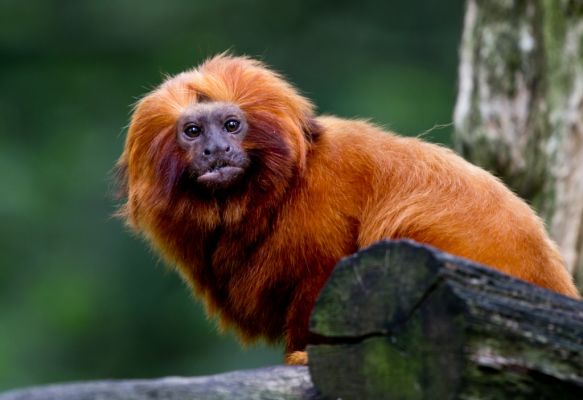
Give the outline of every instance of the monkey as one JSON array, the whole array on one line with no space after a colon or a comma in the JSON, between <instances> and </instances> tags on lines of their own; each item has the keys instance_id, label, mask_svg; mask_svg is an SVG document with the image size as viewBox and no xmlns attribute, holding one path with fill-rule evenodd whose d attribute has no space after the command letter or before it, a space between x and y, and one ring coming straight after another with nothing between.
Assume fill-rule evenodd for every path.
<instances>
[{"instance_id":1,"label":"monkey","mask_svg":"<svg viewBox=\"0 0 583 400\"><path fill-rule=\"evenodd\" d=\"M118 212L131 228L142 235L169 265L173 266L203 302L208 314L217 317L220 328L234 330L244 345L262 338L269 343L284 342L287 364L306 364L305 346L314 339L308 331L309 317L318 295L339 259L382 239L408 238L486 265L528 282L577 299L579 295L556 247L533 210L490 173L467 162L446 147L387 132L369 122L316 115L314 105L280 75L261 62L247 57L221 54L206 60L200 66L169 78L137 103L132 115L123 151L117 163L125 199Z\"/></svg>"}]
</instances>

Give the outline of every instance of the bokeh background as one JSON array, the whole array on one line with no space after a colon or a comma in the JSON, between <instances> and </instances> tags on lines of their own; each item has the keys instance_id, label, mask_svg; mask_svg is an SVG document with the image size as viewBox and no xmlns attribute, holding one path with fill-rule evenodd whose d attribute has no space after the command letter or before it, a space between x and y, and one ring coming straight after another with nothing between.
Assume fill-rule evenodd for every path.
<instances>
[{"instance_id":1,"label":"bokeh background","mask_svg":"<svg viewBox=\"0 0 583 400\"><path fill-rule=\"evenodd\" d=\"M458 54L463 18L463 1L320 0L316 1L230 0L83 0L0 0L0 390L27 385L76 380L206 374L281 363L281 350L260 345L242 350L232 335L220 335L178 277L169 271L139 238L132 236L112 214L117 206L112 197L110 171L122 149L132 103L160 82L164 73L174 74L193 66L209 56L225 50L257 57L283 73L318 105L320 112L349 117L364 117L406 135L425 135L428 139L448 145L455 97ZM438 124L446 127L425 132Z\"/></svg>"}]
</instances>

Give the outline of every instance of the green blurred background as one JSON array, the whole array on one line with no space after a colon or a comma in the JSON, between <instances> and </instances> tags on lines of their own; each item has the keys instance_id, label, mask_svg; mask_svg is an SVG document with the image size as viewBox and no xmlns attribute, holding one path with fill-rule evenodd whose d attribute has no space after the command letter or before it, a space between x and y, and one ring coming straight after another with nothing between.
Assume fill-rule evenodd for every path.
<instances>
[{"instance_id":1,"label":"green blurred background","mask_svg":"<svg viewBox=\"0 0 583 400\"><path fill-rule=\"evenodd\" d=\"M320 112L349 117L365 117L406 135L418 135L438 124L450 124L456 92L457 51L462 29L463 1L350 1L340 0L300 1L168 0L162 1L112 0L0 0L0 389L59 381L203 374L281 363L281 349L259 345L243 351L232 335L220 335L176 275L170 272L140 239L129 234L120 221L110 217L116 206L111 194L110 170L121 152L132 102L160 82L164 73L174 74L195 65L206 57L225 50L261 58L290 79L317 104ZM451 126L429 132L428 139L448 144Z\"/></svg>"}]
</instances>

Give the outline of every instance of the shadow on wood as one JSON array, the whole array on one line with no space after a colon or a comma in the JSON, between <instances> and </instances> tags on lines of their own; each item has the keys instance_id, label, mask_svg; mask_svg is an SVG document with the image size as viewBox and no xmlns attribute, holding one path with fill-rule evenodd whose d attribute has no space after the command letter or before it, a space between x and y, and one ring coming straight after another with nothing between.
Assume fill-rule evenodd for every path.
<instances>
[{"instance_id":1,"label":"shadow on wood","mask_svg":"<svg viewBox=\"0 0 583 400\"><path fill-rule=\"evenodd\" d=\"M313 333L326 337L331 344L312 345L308 348L311 374L315 385L326 398L359 399L440 399L463 398L518 399L546 398L583 399L583 303L526 283L493 270L410 241L383 241L340 262L320 296L311 319L310 328Z\"/></svg>"}]
</instances>

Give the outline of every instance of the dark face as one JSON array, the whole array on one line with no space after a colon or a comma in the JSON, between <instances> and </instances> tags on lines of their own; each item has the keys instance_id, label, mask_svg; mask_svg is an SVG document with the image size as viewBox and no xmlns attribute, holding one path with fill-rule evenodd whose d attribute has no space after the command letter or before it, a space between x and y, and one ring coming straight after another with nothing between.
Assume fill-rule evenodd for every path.
<instances>
[{"instance_id":1,"label":"dark face","mask_svg":"<svg viewBox=\"0 0 583 400\"><path fill-rule=\"evenodd\" d=\"M249 164L249 160L241 144L248 130L248 125L242 110L234 104L215 102L195 104L184 111L177 123L177 139L180 146L189 153L191 161L190 172L199 184L209 188L226 188L240 179L244 174L246 169Z\"/></svg>"}]
</instances>

